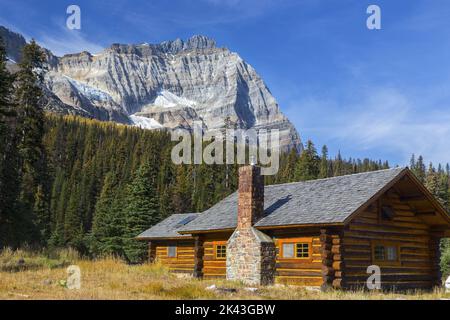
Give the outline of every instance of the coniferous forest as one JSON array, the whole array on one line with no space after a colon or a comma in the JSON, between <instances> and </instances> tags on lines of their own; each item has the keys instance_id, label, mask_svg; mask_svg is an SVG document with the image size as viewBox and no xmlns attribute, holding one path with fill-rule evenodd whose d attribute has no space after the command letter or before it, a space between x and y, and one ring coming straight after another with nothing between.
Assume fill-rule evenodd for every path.
<instances>
[{"instance_id":1,"label":"coniferous forest","mask_svg":"<svg viewBox=\"0 0 450 320\"><path fill-rule=\"evenodd\" d=\"M168 132L143 130L134 127L76 117L46 114L43 109L41 83L44 70L44 56L38 45L33 41L24 48L22 60L16 73L12 74L6 69L6 52L0 44L0 248L28 246L57 248L62 247L73 247L85 256L93 257L105 254L113 254L121 257L132 263L141 262L145 256L147 246L134 240L135 236L172 213L201 212L236 190L238 165L174 165L171 160L171 149L178 142L172 142ZM265 184L274 184L315 179L389 168L389 163L367 159L344 159L340 153L331 157L325 145L318 151L312 141L308 140L301 155L294 150L281 155L279 172L275 175L266 177ZM450 166L426 164L421 156L412 156L410 167L419 178L449 209L450 191ZM450 245L448 241L442 241L443 267L450 265Z\"/></svg>"}]
</instances>

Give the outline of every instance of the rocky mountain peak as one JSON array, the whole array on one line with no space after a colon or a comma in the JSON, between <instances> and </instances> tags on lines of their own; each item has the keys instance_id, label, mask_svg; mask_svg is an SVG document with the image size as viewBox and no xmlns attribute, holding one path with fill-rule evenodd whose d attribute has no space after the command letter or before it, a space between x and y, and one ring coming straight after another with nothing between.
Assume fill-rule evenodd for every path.
<instances>
[{"instance_id":1,"label":"rocky mountain peak","mask_svg":"<svg viewBox=\"0 0 450 320\"><path fill-rule=\"evenodd\" d=\"M216 42L209 37L197 35L185 40L178 39L157 44L114 44L99 54L92 55L85 51L57 58L47 51L49 69L45 77L45 91L48 102L46 107L48 111L73 114L99 119L131 124L148 129L170 129L181 128L192 129L193 121L200 121L205 129L220 130L230 126L237 129L280 130L281 148L301 150L301 141L296 129L281 111L274 97L256 70L237 54L226 49L216 47ZM15 36L16 42L21 40Z\"/></svg>"},{"instance_id":2,"label":"rocky mountain peak","mask_svg":"<svg viewBox=\"0 0 450 320\"><path fill-rule=\"evenodd\" d=\"M194 50L211 49L216 47L216 41L213 39L206 36L200 35L195 35L185 41L178 39L171 41L167 41L163 42L158 46L166 53L176 54L182 51L189 50Z\"/></svg>"}]
</instances>

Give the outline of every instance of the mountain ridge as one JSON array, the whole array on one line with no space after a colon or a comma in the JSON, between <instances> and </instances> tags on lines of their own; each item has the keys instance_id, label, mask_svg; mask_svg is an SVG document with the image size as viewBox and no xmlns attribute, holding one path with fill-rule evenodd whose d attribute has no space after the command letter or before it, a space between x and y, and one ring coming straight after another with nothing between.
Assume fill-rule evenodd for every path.
<instances>
[{"instance_id":1,"label":"mountain ridge","mask_svg":"<svg viewBox=\"0 0 450 320\"><path fill-rule=\"evenodd\" d=\"M215 40L207 36L195 35L186 40L177 39L156 44L114 44L100 52L94 54L84 51L57 57L47 50L48 70L45 77L46 109L54 112L79 115L104 120L137 125L148 129L165 128L171 129L180 128L192 129L193 121L201 121L206 129L221 129L231 124L234 128L247 129L280 129L281 148L301 150L301 140L295 128L288 119L280 110L278 104L263 80L252 66L247 63L236 53L226 48L218 47Z\"/></svg>"}]
</instances>

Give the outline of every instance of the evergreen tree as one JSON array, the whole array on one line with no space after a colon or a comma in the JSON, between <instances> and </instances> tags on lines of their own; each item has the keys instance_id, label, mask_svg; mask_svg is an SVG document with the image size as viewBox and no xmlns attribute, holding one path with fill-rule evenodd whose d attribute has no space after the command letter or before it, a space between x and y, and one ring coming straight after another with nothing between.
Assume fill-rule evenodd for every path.
<instances>
[{"instance_id":1,"label":"evergreen tree","mask_svg":"<svg viewBox=\"0 0 450 320\"><path fill-rule=\"evenodd\" d=\"M296 179L302 181L316 179L319 174L319 168L320 160L314 145L311 140L308 140L306 148L303 151L298 160L295 175Z\"/></svg>"},{"instance_id":2,"label":"evergreen tree","mask_svg":"<svg viewBox=\"0 0 450 320\"><path fill-rule=\"evenodd\" d=\"M418 158L415 166L412 170L418 179L423 183L425 183L425 179L426 171L425 165L423 159L424 158L420 155Z\"/></svg>"},{"instance_id":3,"label":"evergreen tree","mask_svg":"<svg viewBox=\"0 0 450 320\"><path fill-rule=\"evenodd\" d=\"M13 239L17 239L13 229L13 222L17 208L17 202L19 191L19 157L17 147L17 136L15 128L17 123L16 114L13 109L12 94L12 90L13 78L7 70L6 65L6 52L0 36L0 248L6 245L13 245Z\"/></svg>"},{"instance_id":4,"label":"evergreen tree","mask_svg":"<svg viewBox=\"0 0 450 320\"><path fill-rule=\"evenodd\" d=\"M438 183L439 181L438 176L431 162L429 165L429 168L426 174L425 181L425 185L432 194L436 196L438 195Z\"/></svg>"},{"instance_id":5,"label":"evergreen tree","mask_svg":"<svg viewBox=\"0 0 450 320\"><path fill-rule=\"evenodd\" d=\"M344 174L344 162L341 155L340 151L338 151L338 155L336 157L334 161L334 169L333 176L340 176Z\"/></svg>"},{"instance_id":6,"label":"evergreen tree","mask_svg":"<svg viewBox=\"0 0 450 320\"><path fill-rule=\"evenodd\" d=\"M156 176L155 167L146 163L141 166L136 173L135 177L132 182L128 187L125 205L126 232L125 236L124 249L125 256L130 263L138 263L144 261L146 254L146 243L137 241L134 238L151 226L160 221L158 200L156 186Z\"/></svg>"},{"instance_id":7,"label":"evergreen tree","mask_svg":"<svg viewBox=\"0 0 450 320\"><path fill-rule=\"evenodd\" d=\"M43 71L44 55L41 49L34 40L23 48L22 60L19 65L19 70L16 77L17 83L17 88L15 92L18 114L18 126L20 133L19 150L22 162L21 173L22 177L20 198L22 205L21 215L21 220L25 220L25 223L21 223L22 226L29 226L32 228L24 231L30 235L29 241L41 241L41 235L48 236L49 232L49 222L48 177L46 169L46 160L45 149L43 143L45 117L43 109L40 103L42 92L41 87L43 79ZM36 207L39 212L33 212Z\"/></svg>"},{"instance_id":8,"label":"evergreen tree","mask_svg":"<svg viewBox=\"0 0 450 320\"><path fill-rule=\"evenodd\" d=\"M329 177L329 171L328 154L328 149L326 145L325 144L322 148L322 153L320 163L319 178L325 178Z\"/></svg>"},{"instance_id":9,"label":"evergreen tree","mask_svg":"<svg viewBox=\"0 0 450 320\"><path fill-rule=\"evenodd\" d=\"M125 221L121 205L122 195L119 188L119 184L117 176L114 172L111 172L106 175L102 190L96 206L90 243L92 253L99 255L104 255L111 254L123 257L124 253L123 249L124 245Z\"/></svg>"}]
</instances>

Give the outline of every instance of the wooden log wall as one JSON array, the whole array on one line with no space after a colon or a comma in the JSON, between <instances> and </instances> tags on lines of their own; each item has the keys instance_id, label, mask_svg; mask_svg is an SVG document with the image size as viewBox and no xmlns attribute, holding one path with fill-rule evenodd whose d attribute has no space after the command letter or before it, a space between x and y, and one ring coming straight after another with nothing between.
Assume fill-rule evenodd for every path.
<instances>
[{"instance_id":1,"label":"wooden log wall","mask_svg":"<svg viewBox=\"0 0 450 320\"><path fill-rule=\"evenodd\" d=\"M266 232L271 235L274 239L276 247L276 260L275 283L279 283L292 285L321 286L323 282L322 273L321 243L319 235L319 229L317 228L311 229L286 228L282 229ZM283 241L288 241L298 238L308 238L312 246L312 253L311 258L307 260L301 259L283 259L280 255L280 243Z\"/></svg>"},{"instance_id":2,"label":"wooden log wall","mask_svg":"<svg viewBox=\"0 0 450 320\"><path fill-rule=\"evenodd\" d=\"M155 243L156 247L156 260L161 262L164 265L168 266L170 271L180 273L188 273L192 274L194 270L194 240L174 240L170 241L169 240L165 241L159 241ZM177 257L167 257L168 247L172 245L177 245Z\"/></svg>"},{"instance_id":3,"label":"wooden log wall","mask_svg":"<svg viewBox=\"0 0 450 320\"><path fill-rule=\"evenodd\" d=\"M372 244L377 243L388 242L399 246L399 263L388 263L380 265L382 286L384 288L411 289L430 288L436 276L436 271L432 266L431 246L435 248L435 242L431 241L429 227L420 218L416 216L411 207L407 202L401 200L397 194L392 192L387 195L383 196L379 202L373 204L364 212L355 217L344 230L343 243L346 249L345 254L345 273L344 278L347 284L353 287L357 286L361 287L365 286L368 276L367 267L375 263L372 257ZM380 213L381 205L390 205L395 211L395 216L391 219L381 218Z\"/></svg>"},{"instance_id":4,"label":"wooden log wall","mask_svg":"<svg viewBox=\"0 0 450 320\"><path fill-rule=\"evenodd\" d=\"M226 245L228 239L231 235L231 233L212 233L210 234L205 234L204 237L203 248L204 246L203 267L203 278L206 279L222 278L226 278L226 259L217 259L215 253L215 244L222 244Z\"/></svg>"}]
</instances>

